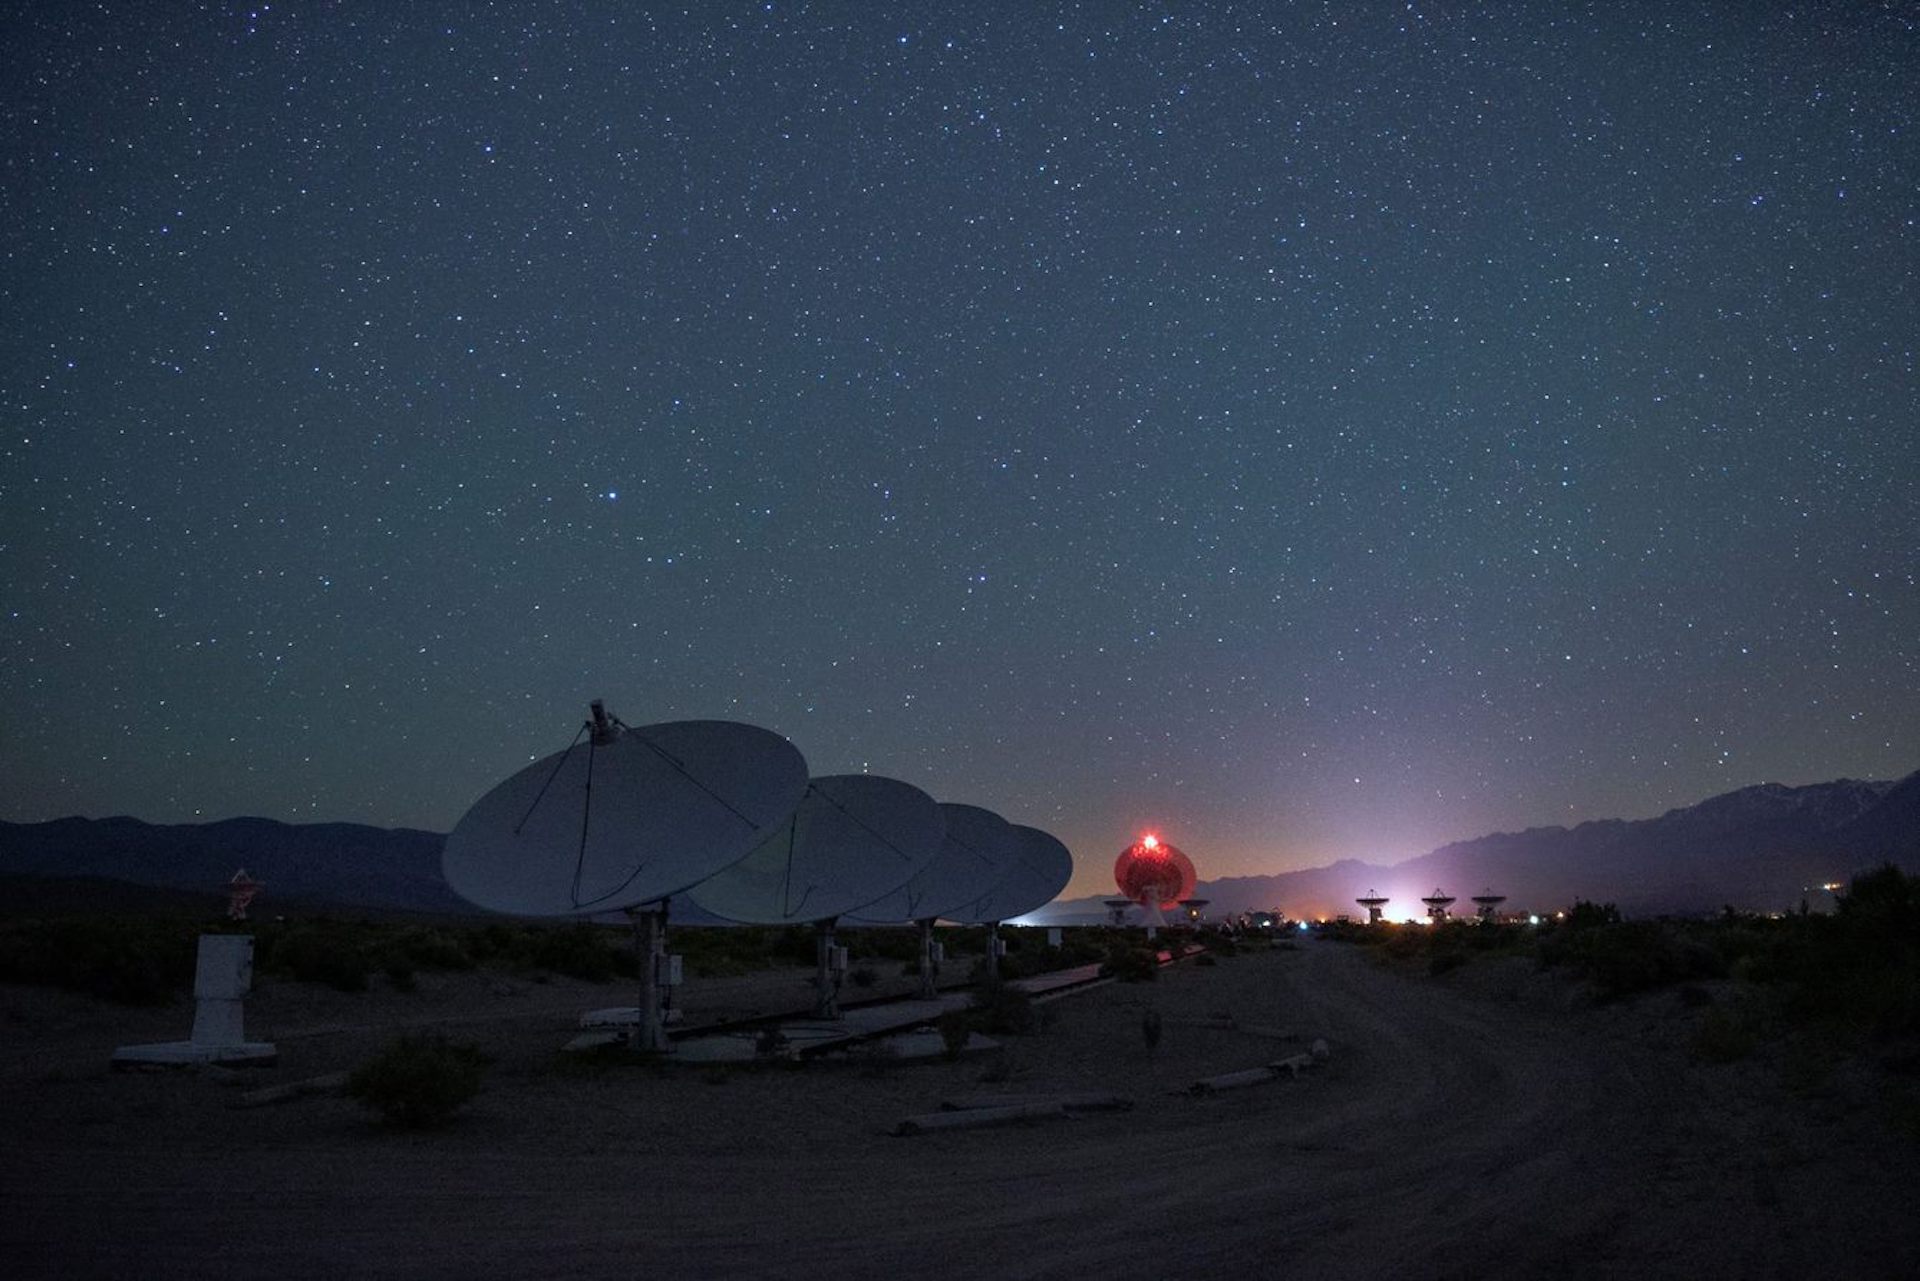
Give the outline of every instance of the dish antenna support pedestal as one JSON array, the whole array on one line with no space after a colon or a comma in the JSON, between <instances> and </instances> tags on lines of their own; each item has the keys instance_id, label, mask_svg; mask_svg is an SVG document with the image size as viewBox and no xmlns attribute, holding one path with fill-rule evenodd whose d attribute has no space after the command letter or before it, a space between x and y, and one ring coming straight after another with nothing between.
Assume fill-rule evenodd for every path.
<instances>
[{"instance_id":1,"label":"dish antenna support pedestal","mask_svg":"<svg viewBox=\"0 0 1920 1281\"><path fill-rule=\"evenodd\" d=\"M277 1049L272 1043L247 1041L244 1036L243 1001L251 986L254 938L250 935L207 934L199 937L194 991L196 1007L189 1041L125 1046L116 1049L111 1060L116 1068L234 1063L266 1066L277 1062Z\"/></svg>"},{"instance_id":2,"label":"dish antenna support pedestal","mask_svg":"<svg viewBox=\"0 0 1920 1281\"><path fill-rule=\"evenodd\" d=\"M937 999L939 965L938 948L933 935L934 921L931 917L917 921L920 934L920 979L918 997L924 1000Z\"/></svg>"},{"instance_id":3,"label":"dish antenna support pedestal","mask_svg":"<svg viewBox=\"0 0 1920 1281\"><path fill-rule=\"evenodd\" d=\"M847 968L847 952L835 942L835 919L830 918L816 922L816 956L817 960L815 1018L836 1020L841 1016L837 998L842 978Z\"/></svg>"},{"instance_id":4,"label":"dish antenna support pedestal","mask_svg":"<svg viewBox=\"0 0 1920 1281\"><path fill-rule=\"evenodd\" d=\"M669 964L665 952L665 928L668 906L667 900L626 909L635 932L635 944L638 962L640 990L636 1025L629 1041L630 1049L642 1053L663 1053L671 1048L666 1034L662 1003L663 979Z\"/></svg>"}]
</instances>

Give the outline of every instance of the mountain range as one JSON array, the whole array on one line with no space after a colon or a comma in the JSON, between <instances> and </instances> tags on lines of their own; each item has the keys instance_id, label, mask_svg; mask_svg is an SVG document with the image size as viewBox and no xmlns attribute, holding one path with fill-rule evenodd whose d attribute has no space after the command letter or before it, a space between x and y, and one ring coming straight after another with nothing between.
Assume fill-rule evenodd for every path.
<instances>
[{"instance_id":1,"label":"mountain range","mask_svg":"<svg viewBox=\"0 0 1920 1281\"><path fill-rule=\"evenodd\" d=\"M1815 910L1831 906L1831 894L1821 888L1888 861L1920 871L1920 771L1897 781L1841 780L1797 787L1771 783L1750 786L1645 820L1603 820L1494 834L1448 845L1392 866L1353 860L1280 874L1201 881L1195 892L1213 917L1278 908L1298 918L1361 914L1354 898L1373 891L1390 897L1387 915L1394 920L1425 915L1419 899L1438 890L1458 897L1455 911L1471 910L1470 895L1491 892L1507 896L1502 910L1554 911L1580 899L1614 903L1630 915L1698 912L1730 905L1747 912L1795 909L1804 897ZM1103 917L1101 898L1057 901L1045 913L1052 923Z\"/></svg>"},{"instance_id":2,"label":"mountain range","mask_svg":"<svg viewBox=\"0 0 1920 1281\"><path fill-rule=\"evenodd\" d=\"M1822 886L1887 861L1920 870L1920 771L1897 781L1842 780L1805 786L1757 784L1646 820L1606 820L1482 836L1390 866L1355 860L1280 874L1202 881L1196 891L1213 916L1279 908L1296 918L1358 912L1353 898L1371 890L1390 896L1389 917L1418 915L1419 897L1440 888L1465 900L1487 887L1507 897L1506 909L1552 911L1580 898L1612 902L1631 915L1709 910L1728 904L1743 910L1788 910L1806 898L1816 910L1830 902ZM68 818L37 824L0 823L0 877L115 882L205 893L217 909L228 881L240 866L267 886L263 909L274 901L469 915L478 911L450 891L439 870L444 834L339 823L292 825L261 818L237 818L208 824L160 825L119 817L99 820ZM1104 919L1101 897L1058 901L1029 919L1057 923Z\"/></svg>"},{"instance_id":3,"label":"mountain range","mask_svg":"<svg viewBox=\"0 0 1920 1281\"><path fill-rule=\"evenodd\" d=\"M264 818L242 817L207 824L153 825L126 816L95 820L73 817L36 824L0 823L0 876L121 882L168 889L205 891L213 909L224 906L226 884L241 867L266 886L260 908L269 912L275 901L472 915L476 910L452 892L439 870L445 835L416 829L389 829L346 823L292 825Z\"/></svg>"}]
</instances>

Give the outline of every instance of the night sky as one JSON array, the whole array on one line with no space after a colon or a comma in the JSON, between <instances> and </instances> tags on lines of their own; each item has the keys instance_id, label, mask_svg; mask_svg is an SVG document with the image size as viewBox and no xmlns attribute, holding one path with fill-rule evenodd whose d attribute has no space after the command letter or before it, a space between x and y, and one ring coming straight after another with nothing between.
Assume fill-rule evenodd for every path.
<instances>
[{"instance_id":1,"label":"night sky","mask_svg":"<svg viewBox=\"0 0 1920 1281\"><path fill-rule=\"evenodd\" d=\"M632 724L687 717L747 719L790 736L817 774L868 768L1059 834L1080 861L1074 893L1108 887L1113 856L1151 823L1215 877L1357 857L1392 860L1495 829L1657 812L1753 782L1897 776L1920 766L1920 7L1904 4L1223 4L86 4L9 5L0 43L0 818L127 814L162 822L248 814L446 829L493 782L570 740L595 696Z\"/></svg>"}]
</instances>

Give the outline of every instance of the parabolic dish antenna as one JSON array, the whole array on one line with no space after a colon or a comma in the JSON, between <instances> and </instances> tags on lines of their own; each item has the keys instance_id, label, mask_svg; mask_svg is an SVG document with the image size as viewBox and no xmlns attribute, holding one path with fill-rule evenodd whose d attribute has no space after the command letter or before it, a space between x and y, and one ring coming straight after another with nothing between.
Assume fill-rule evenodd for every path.
<instances>
[{"instance_id":1,"label":"parabolic dish antenna","mask_svg":"<svg viewBox=\"0 0 1920 1281\"><path fill-rule=\"evenodd\" d=\"M558 916L623 910L677 894L745 856L793 812L807 786L806 761L791 743L769 730L732 721L677 721L629 729L599 718L568 748L531 764L484 795L461 819L447 839L442 860L446 881L461 897L490 910L512 914Z\"/></svg>"},{"instance_id":2,"label":"parabolic dish antenna","mask_svg":"<svg viewBox=\"0 0 1920 1281\"><path fill-rule=\"evenodd\" d=\"M848 914L850 919L873 925L935 919L960 910L984 894L1010 867L1018 849L1012 827L1001 816L979 807L953 803L938 804L945 821L945 835L940 849L930 864L900 887Z\"/></svg>"},{"instance_id":3,"label":"parabolic dish antenna","mask_svg":"<svg viewBox=\"0 0 1920 1281\"><path fill-rule=\"evenodd\" d=\"M1115 864L1115 882L1126 897L1152 911L1168 908L1191 896L1196 886L1196 870L1190 859L1176 847L1149 833L1122 852Z\"/></svg>"},{"instance_id":4,"label":"parabolic dish antenna","mask_svg":"<svg viewBox=\"0 0 1920 1281\"><path fill-rule=\"evenodd\" d=\"M704 910L732 921L751 924L789 924L828 921L896 890L929 865L942 847L946 822L940 806L925 792L901 781L870 775L835 775L813 779L794 812L746 857L688 890L688 897Z\"/></svg>"},{"instance_id":5,"label":"parabolic dish antenna","mask_svg":"<svg viewBox=\"0 0 1920 1281\"><path fill-rule=\"evenodd\" d=\"M1018 843L1016 860L1007 874L981 897L956 914L957 919L975 923L1006 921L1037 910L1053 900L1068 883L1073 873L1072 857L1065 845L1046 831L1022 825L1014 825L1012 830Z\"/></svg>"}]
</instances>

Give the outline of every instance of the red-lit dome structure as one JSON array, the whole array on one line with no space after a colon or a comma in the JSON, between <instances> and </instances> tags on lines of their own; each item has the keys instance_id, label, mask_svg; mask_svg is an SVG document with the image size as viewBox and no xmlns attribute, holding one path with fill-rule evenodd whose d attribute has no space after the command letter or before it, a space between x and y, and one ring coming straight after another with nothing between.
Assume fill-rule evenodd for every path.
<instances>
[{"instance_id":1,"label":"red-lit dome structure","mask_svg":"<svg viewBox=\"0 0 1920 1281\"><path fill-rule=\"evenodd\" d=\"M1190 859L1176 847L1148 833L1121 853L1115 864L1115 881L1121 893L1134 902L1150 909L1164 909L1192 896L1197 880L1196 871Z\"/></svg>"}]
</instances>

